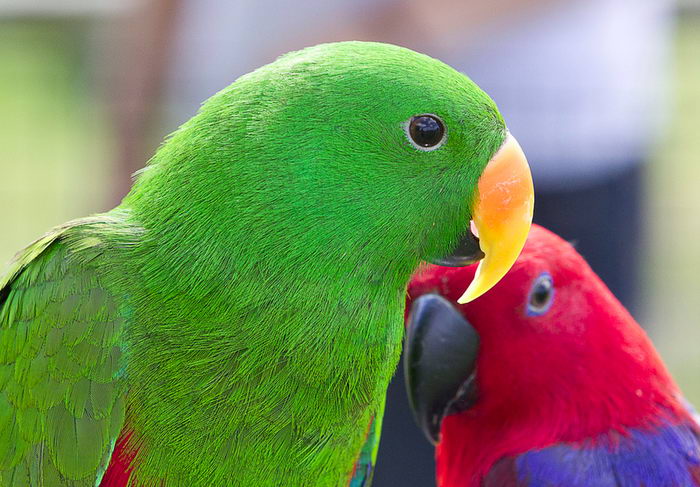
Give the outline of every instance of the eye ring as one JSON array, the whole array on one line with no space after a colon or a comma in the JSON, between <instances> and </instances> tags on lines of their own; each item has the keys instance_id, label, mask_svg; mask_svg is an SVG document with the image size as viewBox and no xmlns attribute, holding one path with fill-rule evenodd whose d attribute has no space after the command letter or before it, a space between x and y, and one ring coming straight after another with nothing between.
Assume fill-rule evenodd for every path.
<instances>
[{"instance_id":1,"label":"eye ring","mask_svg":"<svg viewBox=\"0 0 700 487\"><path fill-rule=\"evenodd\" d=\"M534 280L528 297L526 313L529 316L539 316L545 314L552 306L555 291L553 280L550 274L545 271Z\"/></svg>"},{"instance_id":2,"label":"eye ring","mask_svg":"<svg viewBox=\"0 0 700 487\"><path fill-rule=\"evenodd\" d=\"M431 114L421 114L411 117L404 125L405 133L410 143L417 149L423 151L432 151L441 147L445 142L447 138L447 130L443 121L437 115Z\"/></svg>"}]
</instances>

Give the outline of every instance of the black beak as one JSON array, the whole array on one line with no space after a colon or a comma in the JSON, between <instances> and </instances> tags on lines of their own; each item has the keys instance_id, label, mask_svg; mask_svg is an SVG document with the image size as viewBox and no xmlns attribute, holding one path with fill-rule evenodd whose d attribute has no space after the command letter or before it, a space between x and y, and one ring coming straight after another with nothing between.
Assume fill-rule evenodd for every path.
<instances>
[{"instance_id":1,"label":"black beak","mask_svg":"<svg viewBox=\"0 0 700 487\"><path fill-rule=\"evenodd\" d=\"M455 249L449 255L438 258L430 259L430 262L437 265L451 267L461 267L470 265L484 258L485 254L481 251L478 238L468 229L466 233L462 235Z\"/></svg>"},{"instance_id":2,"label":"black beak","mask_svg":"<svg viewBox=\"0 0 700 487\"><path fill-rule=\"evenodd\" d=\"M476 394L474 381L476 360L479 346L479 337L476 331L448 301L436 294L428 294L420 297L413 302L408 322L404 361L407 390L411 407L416 421L433 445L438 443L442 419L447 415L467 409L473 404Z\"/></svg>"}]
</instances>

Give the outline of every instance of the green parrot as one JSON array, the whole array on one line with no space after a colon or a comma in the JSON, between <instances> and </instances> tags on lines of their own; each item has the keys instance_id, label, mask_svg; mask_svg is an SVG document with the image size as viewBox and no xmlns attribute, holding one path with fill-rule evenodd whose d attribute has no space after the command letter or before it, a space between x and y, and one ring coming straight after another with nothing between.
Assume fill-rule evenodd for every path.
<instances>
[{"instance_id":1,"label":"green parrot","mask_svg":"<svg viewBox=\"0 0 700 487\"><path fill-rule=\"evenodd\" d=\"M170 136L139 175L124 202L109 212L61 225L19 253L0 282L0 486L324 486L368 486L379 437L386 388L397 363L402 342L405 293L409 277L423 260L463 266L483 257L479 276L464 299L478 295L499 279L516 258L525 240L532 216L532 183L526 161L493 102L472 81L443 63L403 48L379 43L349 42L320 45L293 53L242 77L204 103L199 113Z\"/></svg>"}]
</instances>

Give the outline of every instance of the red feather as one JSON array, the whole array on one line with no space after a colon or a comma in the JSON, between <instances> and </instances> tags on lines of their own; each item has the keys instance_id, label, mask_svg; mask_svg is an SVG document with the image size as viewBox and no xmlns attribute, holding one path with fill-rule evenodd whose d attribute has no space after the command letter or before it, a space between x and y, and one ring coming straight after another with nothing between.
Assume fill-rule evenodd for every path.
<instances>
[{"instance_id":1,"label":"red feather","mask_svg":"<svg viewBox=\"0 0 700 487\"><path fill-rule=\"evenodd\" d=\"M133 462L136 455L137 451L128 447L128 443L131 437L131 433L126 432L122 432L115 445L110 462L100 484L100 487L127 487L133 468Z\"/></svg>"},{"instance_id":2,"label":"red feather","mask_svg":"<svg viewBox=\"0 0 700 487\"><path fill-rule=\"evenodd\" d=\"M439 486L477 485L499 459L560 442L576 442L612 431L623 433L627 428L653 426L665 420L674 423L687 420L690 415L679 402L680 392L646 334L570 244L541 227L533 226L528 242L512 270L491 291L469 304L459 305L455 303L475 274L476 266L457 268L428 266L414 278L408 287L409 301L429 292L438 293L452 302L478 331L481 341L476 377L479 399L470 410L445 418L437 451ZM545 271L552 276L555 292L552 306L546 314L535 316L526 314L528 298L533 281Z\"/></svg>"}]
</instances>

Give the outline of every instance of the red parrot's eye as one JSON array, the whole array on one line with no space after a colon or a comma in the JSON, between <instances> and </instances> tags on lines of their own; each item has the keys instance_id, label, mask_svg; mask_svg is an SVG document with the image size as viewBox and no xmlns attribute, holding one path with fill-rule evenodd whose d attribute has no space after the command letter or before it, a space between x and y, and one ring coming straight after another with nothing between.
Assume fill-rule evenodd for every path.
<instances>
[{"instance_id":1,"label":"red parrot's eye","mask_svg":"<svg viewBox=\"0 0 700 487\"><path fill-rule=\"evenodd\" d=\"M421 150L428 151L434 150L438 148L444 143L445 137L445 127L442 121L435 115L426 114L412 117L408 122L407 127L407 134L409 139L415 147Z\"/></svg>"},{"instance_id":2,"label":"red parrot's eye","mask_svg":"<svg viewBox=\"0 0 700 487\"><path fill-rule=\"evenodd\" d=\"M551 306L554 294L554 287L552 277L548 273L544 272L535 280L531 289L528 300L526 314L530 316L538 316L547 312Z\"/></svg>"}]
</instances>

